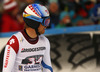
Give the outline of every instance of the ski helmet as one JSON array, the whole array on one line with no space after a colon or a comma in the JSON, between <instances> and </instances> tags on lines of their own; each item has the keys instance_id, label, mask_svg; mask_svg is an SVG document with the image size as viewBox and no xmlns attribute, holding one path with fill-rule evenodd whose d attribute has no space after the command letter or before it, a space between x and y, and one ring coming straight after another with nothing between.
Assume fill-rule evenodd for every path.
<instances>
[{"instance_id":1,"label":"ski helmet","mask_svg":"<svg viewBox=\"0 0 100 72\"><path fill-rule=\"evenodd\" d=\"M26 24L30 27L34 29L37 29L39 27L40 23L44 26L49 26L50 22L49 12L46 7L40 4L31 4L29 5L25 8L25 9L23 13L23 18Z\"/></svg>"}]
</instances>

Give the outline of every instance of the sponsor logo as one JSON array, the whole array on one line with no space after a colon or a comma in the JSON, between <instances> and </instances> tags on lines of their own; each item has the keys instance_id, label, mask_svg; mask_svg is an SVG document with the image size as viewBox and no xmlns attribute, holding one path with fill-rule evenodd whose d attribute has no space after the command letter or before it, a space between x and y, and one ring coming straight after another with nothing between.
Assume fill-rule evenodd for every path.
<instances>
[{"instance_id":1,"label":"sponsor logo","mask_svg":"<svg viewBox=\"0 0 100 72\"><path fill-rule=\"evenodd\" d=\"M20 42L23 42L24 40L21 36Z\"/></svg>"},{"instance_id":2,"label":"sponsor logo","mask_svg":"<svg viewBox=\"0 0 100 72\"><path fill-rule=\"evenodd\" d=\"M23 66L19 65L19 71L37 71L41 70L41 65L27 65Z\"/></svg>"},{"instance_id":3,"label":"sponsor logo","mask_svg":"<svg viewBox=\"0 0 100 72\"><path fill-rule=\"evenodd\" d=\"M15 39L12 39L9 41L10 43L11 44L15 43Z\"/></svg>"},{"instance_id":4,"label":"sponsor logo","mask_svg":"<svg viewBox=\"0 0 100 72\"><path fill-rule=\"evenodd\" d=\"M39 47L37 48L22 48L21 52L23 53L24 52L30 52L41 51L47 49L44 47Z\"/></svg>"},{"instance_id":5,"label":"sponsor logo","mask_svg":"<svg viewBox=\"0 0 100 72\"><path fill-rule=\"evenodd\" d=\"M24 66L24 71L36 71L41 70L41 66L39 65L27 65L29 66Z\"/></svg>"},{"instance_id":6,"label":"sponsor logo","mask_svg":"<svg viewBox=\"0 0 100 72\"><path fill-rule=\"evenodd\" d=\"M8 64L8 62L10 55L10 45L7 50L7 53L5 63L4 67L6 68Z\"/></svg>"},{"instance_id":7,"label":"sponsor logo","mask_svg":"<svg viewBox=\"0 0 100 72\"><path fill-rule=\"evenodd\" d=\"M23 66L19 65L19 71L23 71Z\"/></svg>"}]
</instances>

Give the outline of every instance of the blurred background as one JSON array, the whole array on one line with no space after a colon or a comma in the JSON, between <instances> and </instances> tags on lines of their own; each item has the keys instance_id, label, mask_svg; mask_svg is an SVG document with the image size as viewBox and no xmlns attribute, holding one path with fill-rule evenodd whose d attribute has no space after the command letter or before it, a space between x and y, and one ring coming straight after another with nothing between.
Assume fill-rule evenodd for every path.
<instances>
[{"instance_id":1,"label":"blurred background","mask_svg":"<svg viewBox=\"0 0 100 72\"><path fill-rule=\"evenodd\" d=\"M24 8L29 4L33 3L37 3L45 5L48 9L50 13L50 16L51 20L50 25L47 29L44 35L46 35L50 41L51 45L51 56L52 64L54 72L95 72L100 72L100 0L0 0L0 70L2 70L2 63L4 48L11 35L19 31L24 29L24 24L25 24L23 20L22 15Z\"/></svg>"},{"instance_id":2,"label":"blurred background","mask_svg":"<svg viewBox=\"0 0 100 72\"><path fill-rule=\"evenodd\" d=\"M0 25L1 29L0 27L0 32L5 32L18 31L23 29L24 27L24 23L22 18L22 14L24 9L28 4L35 3L39 3L45 5L48 9L50 13L51 18L51 22L49 27L47 28L59 28L70 27L91 25L95 25L99 24L100 20L99 21L100 11L100 7L99 9L100 3L99 5L100 1L100 0L0 0L0 21L1 21ZM7 25L7 29L6 27Z\"/></svg>"}]
</instances>

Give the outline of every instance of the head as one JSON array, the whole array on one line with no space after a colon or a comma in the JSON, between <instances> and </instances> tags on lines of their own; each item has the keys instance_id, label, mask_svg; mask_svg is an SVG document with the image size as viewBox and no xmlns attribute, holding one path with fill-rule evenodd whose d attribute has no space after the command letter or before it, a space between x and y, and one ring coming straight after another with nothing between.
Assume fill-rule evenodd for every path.
<instances>
[{"instance_id":1,"label":"head","mask_svg":"<svg viewBox=\"0 0 100 72\"><path fill-rule=\"evenodd\" d=\"M90 1L86 1L88 2L85 2L85 6L87 10L89 10L94 7L94 2Z\"/></svg>"},{"instance_id":2,"label":"head","mask_svg":"<svg viewBox=\"0 0 100 72\"><path fill-rule=\"evenodd\" d=\"M31 4L29 3L34 3L36 1L34 0L25 0L26 3Z\"/></svg>"},{"instance_id":3,"label":"head","mask_svg":"<svg viewBox=\"0 0 100 72\"><path fill-rule=\"evenodd\" d=\"M35 30L37 34L43 34L45 32L45 28L48 26L49 26L50 21L49 12L45 6L38 4L31 4L29 5L25 8L25 9L23 13L23 18L27 26Z\"/></svg>"},{"instance_id":4,"label":"head","mask_svg":"<svg viewBox=\"0 0 100 72\"><path fill-rule=\"evenodd\" d=\"M57 13L59 9L58 4L55 2L51 2L49 6L49 11L52 13Z\"/></svg>"},{"instance_id":5,"label":"head","mask_svg":"<svg viewBox=\"0 0 100 72\"><path fill-rule=\"evenodd\" d=\"M71 23L71 19L69 13L65 11L63 12L61 12L60 16L60 20L61 24L66 24Z\"/></svg>"}]
</instances>

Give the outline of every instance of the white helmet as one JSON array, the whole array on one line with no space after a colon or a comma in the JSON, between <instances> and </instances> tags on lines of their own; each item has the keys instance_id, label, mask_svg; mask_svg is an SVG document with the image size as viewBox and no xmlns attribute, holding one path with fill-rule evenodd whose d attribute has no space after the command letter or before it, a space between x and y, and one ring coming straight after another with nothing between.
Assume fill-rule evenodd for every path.
<instances>
[{"instance_id":1,"label":"white helmet","mask_svg":"<svg viewBox=\"0 0 100 72\"><path fill-rule=\"evenodd\" d=\"M23 13L23 18L26 24L30 27L34 29L38 28L40 24L40 23L44 26L49 26L50 22L49 12L45 6L38 4L31 4L29 5L28 5L25 9Z\"/></svg>"}]
</instances>

